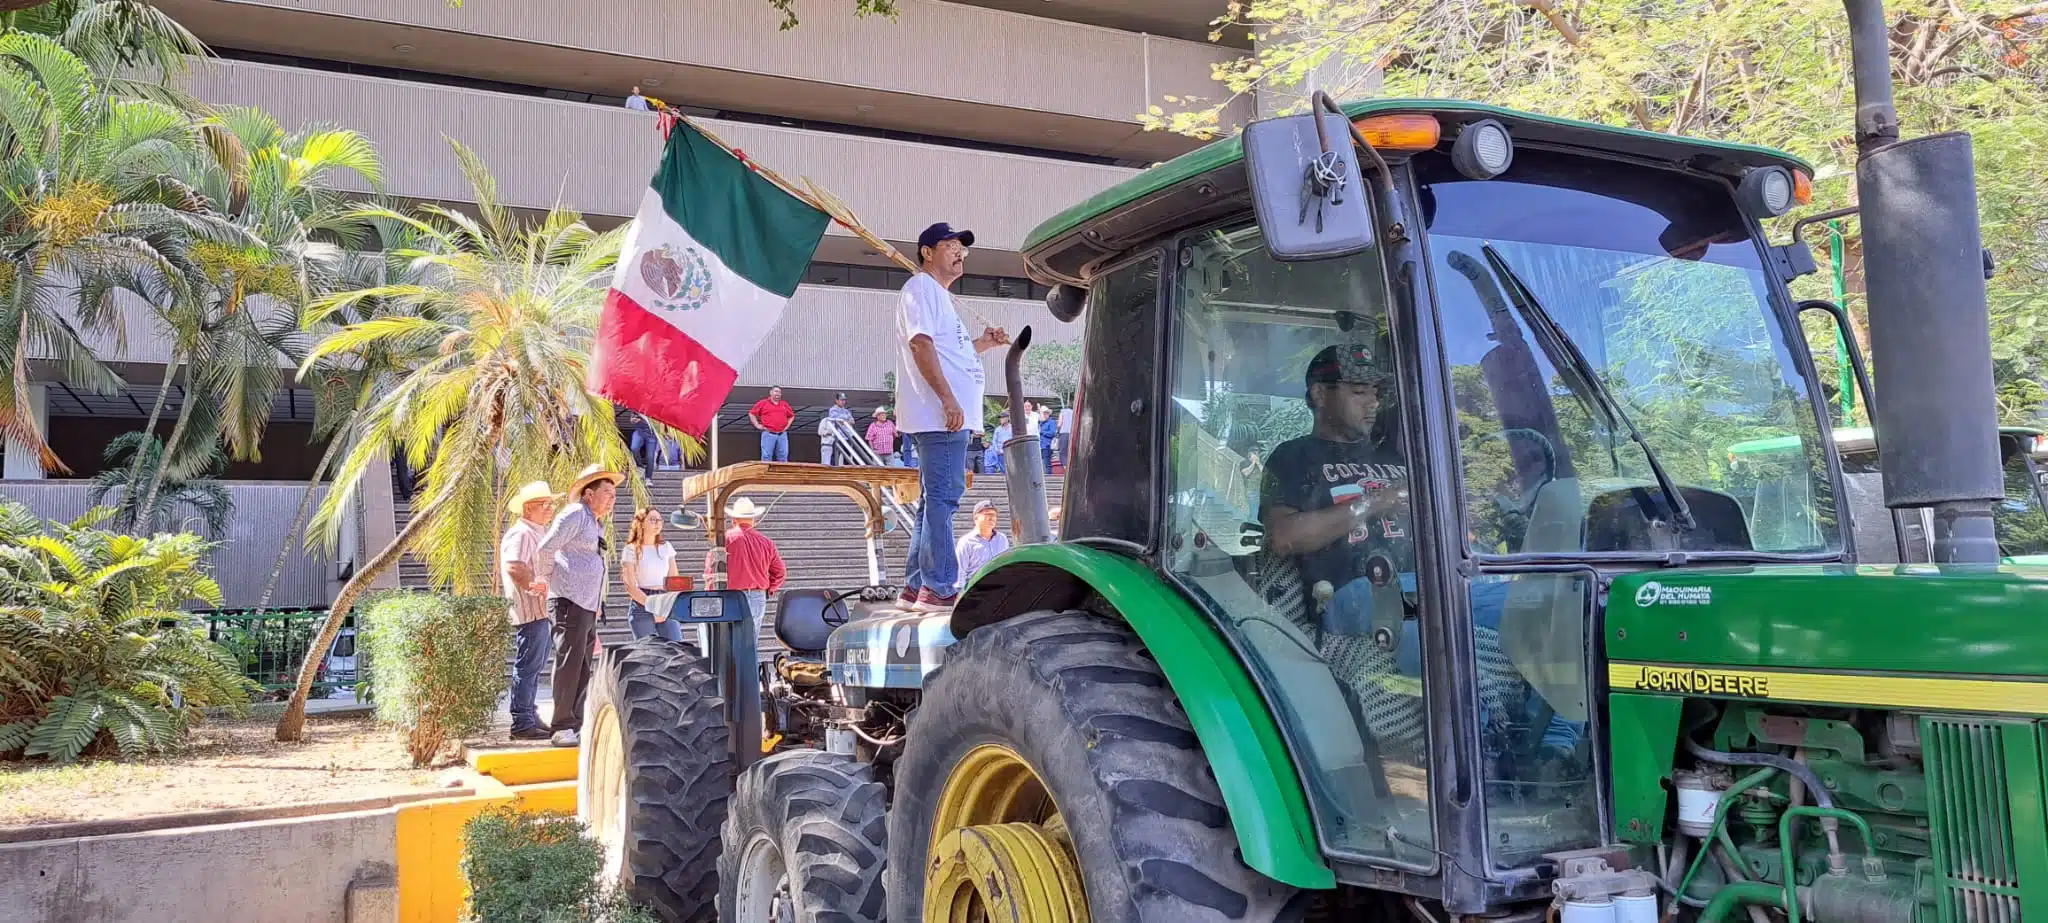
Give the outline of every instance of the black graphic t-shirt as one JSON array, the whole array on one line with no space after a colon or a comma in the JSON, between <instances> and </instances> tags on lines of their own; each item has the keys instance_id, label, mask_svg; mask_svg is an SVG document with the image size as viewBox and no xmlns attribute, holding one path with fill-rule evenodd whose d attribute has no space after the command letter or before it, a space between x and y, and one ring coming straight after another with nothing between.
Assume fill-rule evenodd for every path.
<instances>
[{"instance_id":1,"label":"black graphic t-shirt","mask_svg":"<svg viewBox=\"0 0 2048 923\"><path fill-rule=\"evenodd\" d=\"M1386 505L1396 493L1408 490L1408 473L1403 456L1368 441L1345 443L1307 436L1284 442L1269 455L1261 495L1260 520L1270 522L1269 509L1278 505L1309 513L1343 503L1363 503L1373 498ZM1397 571L1413 571L1413 543L1406 513L1396 516L1359 519L1350 533L1327 546L1296 556L1305 591L1313 603L1313 586L1327 580L1335 590L1367 573L1367 562L1375 553L1387 556Z\"/></svg>"}]
</instances>

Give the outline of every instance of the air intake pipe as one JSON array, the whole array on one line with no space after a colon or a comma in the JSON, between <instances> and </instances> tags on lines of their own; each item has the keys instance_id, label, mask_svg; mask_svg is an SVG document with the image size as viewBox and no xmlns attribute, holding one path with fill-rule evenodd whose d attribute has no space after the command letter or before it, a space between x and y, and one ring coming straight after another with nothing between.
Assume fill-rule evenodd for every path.
<instances>
[{"instance_id":1,"label":"air intake pipe","mask_svg":"<svg viewBox=\"0 0 2048 923\"><path fill-rule=\"evenodd\" d=\"M1856 102L1857 175L1869 317L1870 351L1878 389L1873 410L1886 503L1891 508L1930 508L1934 517L1933 558L1936 563L1994 563L2000 558L1991 518L1991 505L2003 497L1981 239L1970 136L1962 132L1900 140L1889 70L1889 26L1880 0L1847 0Z\"/></svg>"},{"instance_id":2,"label":"air intake pipe","mask_svg":"<svg viewBox=\"0 0 2048 923\"><path fill-rule=\"evenodd\" d=\"M1027 433L1019 429L1008 443L1000 448L1005 459L1005 474L1011 514L1022 543L1042 543L1052 541L1039 433L1034 429ZM1020 428L1027 425L1022 409L1023 395L1021 361L1030 344L1033 331L1026 325L1013 340L1005 358L1005 380L1013 425Z\"/></svg>"}]
</instances>

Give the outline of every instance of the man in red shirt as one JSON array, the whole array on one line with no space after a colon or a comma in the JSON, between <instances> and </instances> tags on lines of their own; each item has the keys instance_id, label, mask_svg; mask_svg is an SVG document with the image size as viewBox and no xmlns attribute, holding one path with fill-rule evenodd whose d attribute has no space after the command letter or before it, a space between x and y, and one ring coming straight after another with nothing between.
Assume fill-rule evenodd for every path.
<instances>
[{"instance_id":1,"label":"man in red shirt","mask_svg":"<svg viewBox=\"0 0 2048 923\"><path fill-rule=\"evenodd\" d=\"M783 400L780 387L771 387L767 397L753 405L749 412L749 419L761 433L761 461L788 462L788 438L787 431L795 416L792 406Z\"/></svg>"},{"instance_id":2,"label":"man in red shirt","mask_svg":"<svg viewBox=\"0 0 2048 923\"><path fill-rule=\"evenodd\" d=\"M753 528L761 512L750 499L742 497L727 507L726 516L732 526L726 533L726 588L745 591L752 613L756 632L764 616L767 597L780 591L786 577L786 569L775 542ZM706 574L714 573L715 552L707 550Z\"/></svg>"}]
</instances>

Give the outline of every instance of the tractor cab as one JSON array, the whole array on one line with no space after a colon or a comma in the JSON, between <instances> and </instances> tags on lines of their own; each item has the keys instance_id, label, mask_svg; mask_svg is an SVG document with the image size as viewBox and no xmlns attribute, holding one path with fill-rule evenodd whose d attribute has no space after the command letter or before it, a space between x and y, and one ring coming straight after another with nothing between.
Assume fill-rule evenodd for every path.
<instances>
[{"instance_id":1,"label":"tractor cab","mask_svg":"<svg viewBox=\"0 0 2048 923\"><path fill-rule=\"evenodd\" d=\"M1301 773L1324 853L1341 871L1434 898L1469 890L1487 903L1531 895L1557 856L1608 842L1601 781L1607 771L1595 691L1597 597L1613 574L1680 563L1843 562L1850 553L1835 505L1841 490L1815 374L1784 286L1790 271L1758 226L1803 196L1808 167L1777 152L1545 119L1463 102L1376 100L1324 116L1323 137L1356 129L1380 159L1347 178L1317 155L1317 128L1277 141L1254 134L1159 167L1049 222L1030 243L1030 265L1086 328L1077 461L1070 470L1064 538L1149 549L1159 571L1197 601L1263 688ZM1768 471L1730 464L1729 446L1763 439L1784 443ZM1347 213L1313 188L1317 168L1338 177ZM1154 496L1107 496L1139 468Z\"/></svg>"}]
</instances>

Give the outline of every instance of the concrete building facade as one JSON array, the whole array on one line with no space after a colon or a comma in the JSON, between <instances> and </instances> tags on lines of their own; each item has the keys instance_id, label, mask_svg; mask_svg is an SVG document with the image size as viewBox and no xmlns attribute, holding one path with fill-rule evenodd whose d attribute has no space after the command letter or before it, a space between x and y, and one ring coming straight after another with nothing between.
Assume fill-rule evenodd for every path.
<instances>
[{"instance_id":1,"label":"concrete building facade","mask_svg":"<svg viewBox=\"0 0 2048 923\"><path fill-rule=\"evenodd\" d=\"M384 194L403 200L461 204L469 193L448 140L473 148L493 169L504 201L526 210L568 204L601 228L629 217L661 153L654 116L622 106L633 86L688 113L725 141L789 177L808 177L843 198L869 228L907 253L922 227L941 220L977 231L978 243L957 297L971 315L1015 331L1032 324L1037 342L1073 342L1079 330L1051 320L1018 252L1029 229L1057 210L1196 145L1183 137L1141 130L1137 115L1165 96L1214 97L1213 66L1247 52L1248 44L1207 40L1225 0L899 0L896 20L853 17L851 0L801 0L802 25L786 32L767 0L470 0L463 4L377 0L158 0L220 55L193 68L186 90L208 104L259 106L291 128L317 125L355 128L374 142L384 162ZM797 460L816 459L814 424L835 391L846 391L861 418L889 397L895 291L908 275L844 229L832 227L770 342L745 368L723 419L725 452L748 452L754 439L743 409L775 384L803 411L792 430ZM216 556L222 570L261 571L248 590L228 579L229 607L251 605L322 448L310 443L310 392L290 389L279 397L260 463L229 468L239 523ZM110 396L74 387L54 364L37 364L34 389L49 440L78 476L94 473L107 439L139 427L158 395L169 350L138 310L125 339L101 344L128 387ZM339 560L294 554L275 605L324 605L363 547L373 551L393 532L395 496L386 484L369 484ZM91 486L79 477L46 476L20 446L8 446L0 483L50 516L83 509ZM1233 122L1251 117L1248 101L1231 109ZM174 413L182 396L173 386L165 413Z\"/></svg>"}]
</instances>

